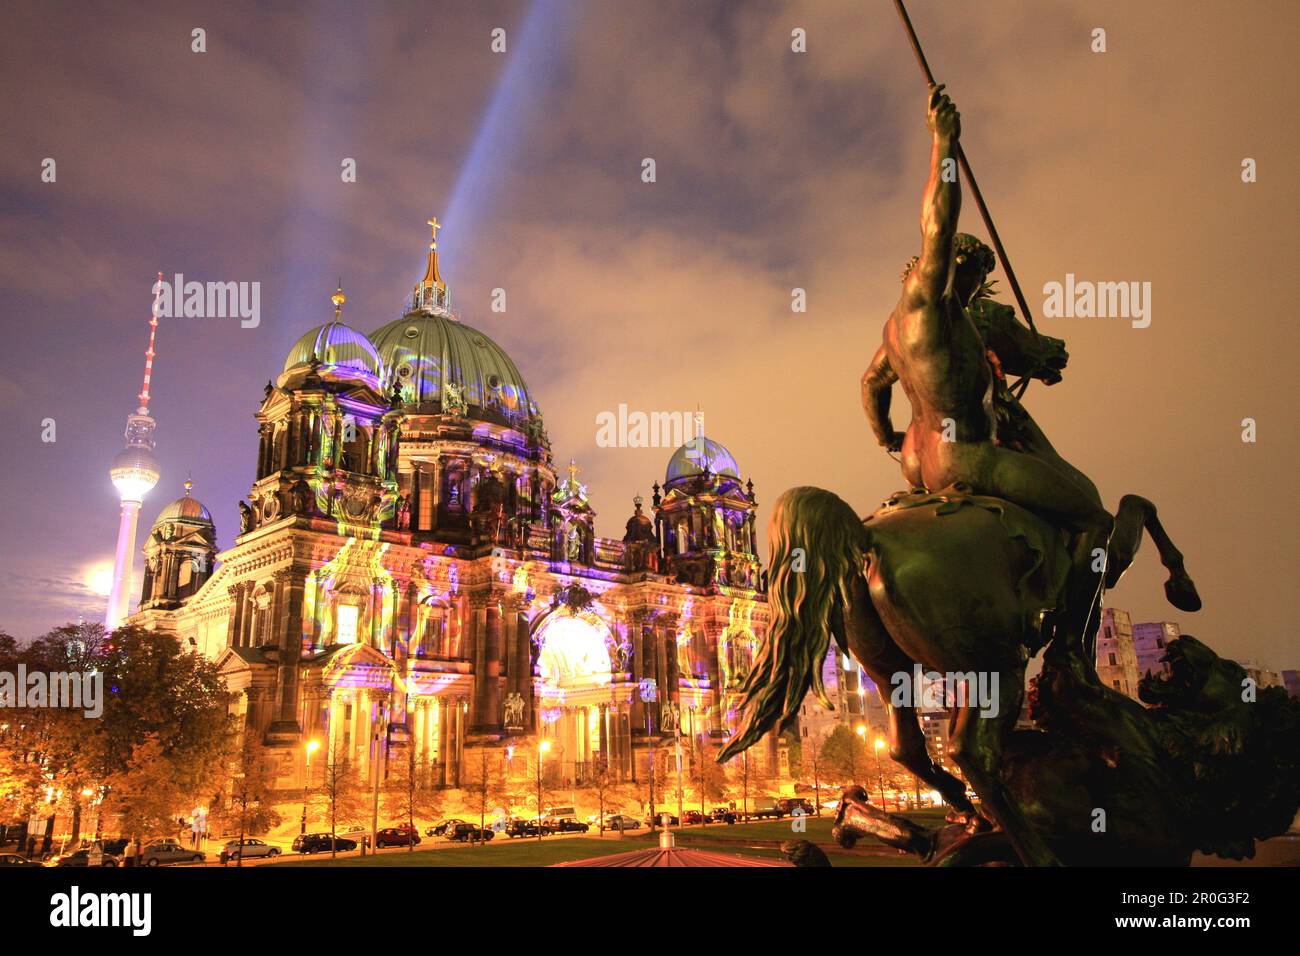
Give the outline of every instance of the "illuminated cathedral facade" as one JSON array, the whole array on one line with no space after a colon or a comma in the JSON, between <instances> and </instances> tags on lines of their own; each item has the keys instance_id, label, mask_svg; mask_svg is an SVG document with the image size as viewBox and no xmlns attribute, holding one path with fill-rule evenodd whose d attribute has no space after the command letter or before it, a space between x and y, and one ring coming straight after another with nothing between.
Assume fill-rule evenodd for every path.
<instances>
[{"instance_id":1,"label":"illuminated cathedral facade","mask_svg":"<svg viewBox=\"0 0 1300 956\"><path fill-rule=\"evenodd\" d=\"M755 531L756 497L728 450L700 432L675 451L645 513L638 495L622 540L596 536L588 492L573 463L557 471L540 411L516 365L493 340L458 319L440 275L435 230L426 268L403 316L366 335L342 322L343 291L335 292L333 319L303 334L290 351L255 415L259 439L254 474L234 546L218 555L212 515L189 491L159 514L145 544L146 570L136 623L166 631L218 661L247 731L258 734L275 760L276 786L289 791L320 783L324 754L312 765L312 749L344 757L365 774L391 774L394 760L412 760L427 786L460 787L483 754L512 766L542 751L544 774L552 785L581 787L603 768L614 782L644 781L654 754L661 768L682 752L688 782L699 760L711 760L736 723L736 693L769 620ZM773 792L788 780L784 743L774 733L747 754L746 772Z\"/></svg>"}]
</instances>

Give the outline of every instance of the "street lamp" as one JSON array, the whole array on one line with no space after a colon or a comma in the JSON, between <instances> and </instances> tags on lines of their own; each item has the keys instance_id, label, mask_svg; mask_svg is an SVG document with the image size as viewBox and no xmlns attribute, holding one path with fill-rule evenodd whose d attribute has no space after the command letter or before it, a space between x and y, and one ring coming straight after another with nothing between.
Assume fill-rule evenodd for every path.
<instances>
[{"instance_id":1,"label":"street lamp","mask_svg":"<svg viewBox=\"0 0 1300 956\"><path fill-rule=\"evenodd\" d=\"M874 746L876 761L876 766L880 791L882 811L885 809L885 798L883 786L883 776L880 765L880 754L882 749L886 746L886 740L882 737L875 737Z\"/></svg>"},{"instance_id":2,"label":"street lamp","mask_svg":"<svg viewBox=\"0 0 1300 956\"><path fill-rule=\"evenodd\" d=\"M654 678L644 678L639 685L639 694L644 706L646 717L646 738L649 756L649 795L648 808L650 829L652 834L656 828L654 777L655 778L655 754L654 739L652 733L652 706L657 700L657 683Z\"/></svg>"},{"instance_id":3,"label":"street lamp","mask_svg":"<svg viewBox=\"0 0 1300 956\"><path fill-rule=\"evenodd\" d=\"M542 793L543 771L542 767L544 754L551 749L550 741L543 739L538 742L537 775L536 783L537 789L537 803L538 813L536 823L538 840L542 840Z\"/></svg>"},{"instance_id":4,"label":"street lamp","mask_svg":"<svg viewBox=\"0 0 1300 956\"><path fill-rule=\"evenodd\" d=\"M313 738L305 744L306 760L306 765L304 786L303 803L300 834L306 834L307 811L311 777L311 756L320 746L319 740Z\"/></svg>"}]
</instances>

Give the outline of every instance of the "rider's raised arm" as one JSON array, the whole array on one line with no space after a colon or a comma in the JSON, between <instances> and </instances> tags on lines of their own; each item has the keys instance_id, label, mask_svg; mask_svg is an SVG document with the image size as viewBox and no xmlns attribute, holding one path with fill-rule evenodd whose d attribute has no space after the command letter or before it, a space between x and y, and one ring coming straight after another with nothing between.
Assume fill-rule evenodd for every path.
<instances>
[{"instance_id":1,"label":"rider's raised arm","mask_svg":"<svg viewBox=\"0 0 1300 956\"><path fill-rule=\"evenodd\" d=\"M933 133L930 172L923 199L921 220L922 248L919 258L904 283L903 302L910 309L937 302L944 293L952 259L961 201L957 159L961 118L940 84L931 90L927 115L927 124Z\"/></svg>"},{"instance_id":2,"label":"rider's raised arm","mask_svg":"<svg viewBox=\"0 0 1300 956\"><path fill-rule=\"evenodd\" d=\"M890 365L885 347L881 346L861 380L862 403L872 430L880 445L895 452L901 445L902 436L894 431L890 414L893 383L898 382L898 376Z\"/></svg>"}]
</instances>

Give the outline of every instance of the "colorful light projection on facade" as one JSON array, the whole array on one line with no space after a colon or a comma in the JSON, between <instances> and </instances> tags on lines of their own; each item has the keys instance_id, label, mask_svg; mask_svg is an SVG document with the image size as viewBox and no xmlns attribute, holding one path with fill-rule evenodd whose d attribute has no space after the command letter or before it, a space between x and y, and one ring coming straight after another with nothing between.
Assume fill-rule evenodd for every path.
<instances>
[{"instance_id":1,"label":"colorful light projection on facade","mask_svg":"<svg viewBox=\"0 0 1300 956\"><path fill-rule=\"evenodd\" d=\"M380 650L386 650L395 614L396 592L393 576L382 561L390 544L349 537L334 556L314 573L307 575L304 587L303 646L305 651L330 645L373 644Z\"/></svg>"}]
</instances>

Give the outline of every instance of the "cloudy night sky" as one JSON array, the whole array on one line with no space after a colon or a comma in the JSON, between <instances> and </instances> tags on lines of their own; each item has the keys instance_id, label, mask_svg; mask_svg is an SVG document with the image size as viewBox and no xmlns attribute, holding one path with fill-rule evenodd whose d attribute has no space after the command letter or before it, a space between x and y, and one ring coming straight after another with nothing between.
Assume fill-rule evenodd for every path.
<instances>
[{"instance_id":1,"label":"cloudy night sky","mask_svg":"<svg viewBox=\"0 0 1300 956\"><path fill-rule=\"evenodd\" d=\"M890 2L590 2L470 0L420 3L6 4L0 19L4 146L0 151L0 259L5 357L0 369L5 491L0 516L0 629L23 638L105 608L96 588L113 553L119 506L107 472L140 387L154 273L261 284L261 325L243 329L238 319L162 319L151 393L162 481L144 502L139 539L190 473L228 548L257 463L255 411L293 341L332 316L329 298L340 277L348 298L343 320L367 334L396 317L424 266L430 214L439 216L442 271L463 321L494 338L517 362L544 414L558 464L577 457L605 535L620 536L634 496L661 479L671 448L597 448L595 417L604 410L704 411L707 434L727 445L755 484L765 524L773 498L792 484L820 484L866 512L904 484L897 466L871 441L858 386L898 294L898 271L919 246L917 223L928 158L924 86ZM1096 480L1109 507L1130 491L1155 500L1206 601L1203 612L1185 615L1163 603L1163 575L1150 542L1109 602L1143 620L1175 620L1228 656L1257 658L1277 668L1300 666L1294 474L1300 467L1292 402L1300 335L1295 314L1298 100L1292 60L1300 10L1293 3L911 2L911 13L935 71L963 114L963 142L1029 300L1040 317L1047 281L1151 281L1152 325L1137 330L1125 319L1039 318L1041 331L1067 339L1071 360L1062 385L1030 387L1026 403L1061 452ZM962 227L985 236L968 194ZM1091 52L1092 28L1106 28L1107 53ZM1258 161L1258 183L1241 182L1245 157ZM807 53L791 52L792 29L807 30ZM491 289L507 290L507 312L490 310ZM793 288L807 290L807 313L791 312ZM44 158L57 160L57 182L40 181ZM641 182L643 158L656 160L657 182ZM1241 440L1245 417L1257 420L1258 442ZM205 29L207 52L191 52L193 28ZM341 181L343 159L356 159L357 182ZM906 426L907 404L896 390L895 425ZM57 421L57 441L41 442L44 418ZM493 29L506 30L507 52L490 49Z\"/></svg>"}]
</instances>

